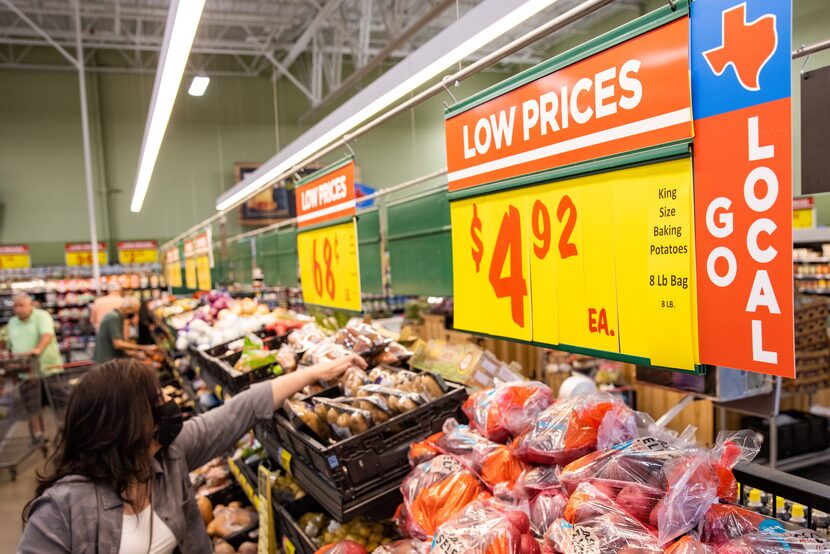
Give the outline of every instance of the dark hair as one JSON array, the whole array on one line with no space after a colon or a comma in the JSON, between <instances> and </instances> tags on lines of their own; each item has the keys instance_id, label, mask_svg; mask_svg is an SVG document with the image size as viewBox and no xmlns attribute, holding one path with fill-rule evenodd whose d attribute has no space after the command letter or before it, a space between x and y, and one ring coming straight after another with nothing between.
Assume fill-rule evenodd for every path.
<instances>
[{"instance_id":1,"label":"dark hair","mask_svg":"<svg viewBox=\"0 0 830 554\"><path fill-rule=\"evenodd\" d=\"M66 411L64 429L43 475L39 474L35 498L40 496L60 479L70 475L80 475L88 478L96 484L109 487L125 501L124 494L131 483L149 483L153 475L153 465L150 450L155 430L154 411L160 400L161 392L157 373L151 366L132 359L117 359L94 367L80 380L71 394ZM27 519L31 501L24 509L23 518Z\"/></svg>"}]
</instances>

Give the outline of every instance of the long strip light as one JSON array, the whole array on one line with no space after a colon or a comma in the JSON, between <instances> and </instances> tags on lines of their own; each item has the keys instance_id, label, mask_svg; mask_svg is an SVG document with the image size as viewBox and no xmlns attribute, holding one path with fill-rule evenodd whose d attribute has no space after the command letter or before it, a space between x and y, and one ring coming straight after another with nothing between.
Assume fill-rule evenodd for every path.
<instances>
[{"instance_id":1,"label":"long strip light","mask_svg":"<svg viewBox=\"0 0 830 554\"><path fill-rule=\"evenodd\" d=\"M155 79L153 95L146 125L131 206L131 212L140 212L145 198L172 110L176 98L203 9L205 0L173 0L170 5L164 38Z\"/></svg>"},{"instance_id":2,"label":"long strip light","mask_svg":"<svg viewBox=\"0 0 830 554\"><path fill-rule=\"evenodd\" d=\"M216 209L221 211L230 208L270 183L275 181L284 173L300 162L344 135L349 131L369 119L433 78L446 69L527 20L559 0L528 0L504 17L462 42L457 46L356 112L289 157L257 177L233 194L217 201Z\"/></svg>"}]
</instances>

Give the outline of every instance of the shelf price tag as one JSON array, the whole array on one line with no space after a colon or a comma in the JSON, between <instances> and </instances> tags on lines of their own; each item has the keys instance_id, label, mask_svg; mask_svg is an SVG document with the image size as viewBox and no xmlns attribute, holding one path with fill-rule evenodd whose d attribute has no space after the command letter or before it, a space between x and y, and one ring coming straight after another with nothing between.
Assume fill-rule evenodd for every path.
<instances>
[{"instance_id":1,"label":"shelf price tag","mask_svg":"<svg viewBox=\"0 0 830 554\"><path fill-rule=\"evenodd\" d=\"M194 238L195 269L198 289L207 291L211 290L212 286L211 270L212 266L212 241L210 229L208 231L201 233Z\"/></svg>"},{"instance_id":2,"label":"shelf price tag","mask_svg":"<svg viewBox=\"0 0 830 554\"><path fill-rule=\"evenodd\" d=\"M301 282L304 302L317 305L360 312L361 306L360 275L359 268L356 220L298 233L297 240Z\"/></svg>"},{"instance_id":3,"label":"shelf price tag","mask_svg":"<svg viewBox=\"0 0 830 554\"><path fill-rule=\"evenodd\" d=\"M89 266L93 265L92 247L92 243L65 243L65 262L67 266L75 267L84 266ZM106 265L108 262L108 256L105 243L99 241L98 248L98 261L99 265Z\"/></svg>"},{"instance_id":4,"label":"shelf price tag","mask_svg":"<svg viewBox=\"0 0 830 554\"><path fill-rule=\"evenodd\" d=\"M169 250L165 252L165 273L167 284L171 287L178 288L182 287L182 276L180 256L178 245L175 245Z\"/></svg>"},{"instance_id":5,"label":"shelf price tag","mask_svg":"<svg viewBox=\"0 0 830 554\"><path fill-rule=\"evenodd\" d=\"M258 552L265 554L274 554L276 551L276 534L274 524L274 518L272 498L271 477L271 472L264 463L258 466L258 485L257 489L259 521Z\"/></svg>"},{"instance_id":6,"label":"shelf price tag","mask_svg":"<svg viewBox=\"0 0 830 554\"><path fill-rule=\"evenodd\" d=\"M151 264L158 263L158 245L156 240L149 240L147 241L123 241L117 243L118 257L119 264L125 265L138 264Z\"/></svg>"},{"instance_id":7,"label":"shelf price tag","mask_svg":"<svg viewBox=\"0 0 830 554\"><path fill-rule=\"evenodd\" d=\"M292 456L290 452L281 447L280 446L278 451L279 457L279 462L281 466L286 472L286 473L291 474L291 464Z\"/></svg>"},{"instance_id":8,"label":"shelf price tag","mask_svg":"<svg viewBox=\"0 0 830 554\"><path fill-rule=\"evenodd\" d=\"M0 247L0 269L23 269L31 267L31 259L28 245L5 245Z\"/></svg>"},{"instance_id":9,"label":"shelf price tag","mask_svg":"<svg viewBox=\"0 0 830 554\"><path fill-rule=\"evenodd\" d=\"M189 289L195 289L198 287L196 270L196 261L194 255L194 245L192 240L184 240L184 247L185 269L185 287Z\"/></svg>"}]
</instances>

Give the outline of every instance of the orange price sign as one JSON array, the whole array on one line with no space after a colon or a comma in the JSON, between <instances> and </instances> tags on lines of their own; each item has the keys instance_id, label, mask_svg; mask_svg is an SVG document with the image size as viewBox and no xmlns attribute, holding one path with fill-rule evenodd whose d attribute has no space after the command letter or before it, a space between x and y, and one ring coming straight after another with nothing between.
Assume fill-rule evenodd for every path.
<instances>
[{"instance_id":1,"label":"orange price sign","mask_svg":"<svg viewBox=\"0 0 830 554\"><path fill-rule=\"evenodd\" d=\"M360 275L358 256L356 222L353 220L345 223L298 233L297 238L300 273L303 290L303 296L306 303L355 311L361 311Z\"/></svg>"}]
</instances>

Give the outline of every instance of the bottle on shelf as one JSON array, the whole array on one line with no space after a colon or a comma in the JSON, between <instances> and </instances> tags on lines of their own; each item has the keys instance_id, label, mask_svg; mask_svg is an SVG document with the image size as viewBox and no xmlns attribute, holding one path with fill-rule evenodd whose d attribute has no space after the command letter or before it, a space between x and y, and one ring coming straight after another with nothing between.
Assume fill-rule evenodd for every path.
<instances>
[{"instance_id":1,"label":"bottle on shelf","mask_svg":"<svg viewBox=\"0 0 830 554\"><path fill-rule=\"evenodd\" d=\"M795 502L792 506L790 521L792 523L803 526L807 526L807 521L805 517L804 506Z\"/></svg>"},{"instance_id":2,"label":"bottle on shelf","mask_svg":"<svg viewBox=\"0 0 830 554\"><path fill-rule=\"evenodd\" d=\"M761 491L758 489L750 489L748 496L747 509L756 512L761 513L765 513L765 508L764 503L762 500Z\"/></svg>"}]
</instances>

